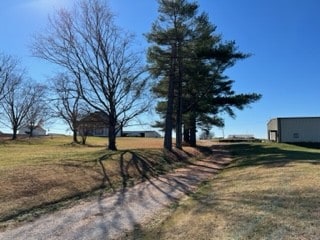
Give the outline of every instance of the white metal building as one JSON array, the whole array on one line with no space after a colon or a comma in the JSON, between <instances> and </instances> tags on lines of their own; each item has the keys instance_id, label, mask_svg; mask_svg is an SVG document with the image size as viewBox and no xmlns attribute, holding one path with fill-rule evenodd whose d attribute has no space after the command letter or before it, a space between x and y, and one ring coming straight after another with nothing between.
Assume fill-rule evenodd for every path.
<instances>
[{"instance_id":1,"label":"white metal building","mask_svg":"<svg viewBox=\"0 0 320 240\"><path fill-rule=\"evenodd\" d=\"M295 142L315 142L320 143L320 117L292 117L288 118L275 118L270 120L267 125L268 133L268 138L270 141L281 142L286 142L290 143Z\"/></svg>"}]
</instances>

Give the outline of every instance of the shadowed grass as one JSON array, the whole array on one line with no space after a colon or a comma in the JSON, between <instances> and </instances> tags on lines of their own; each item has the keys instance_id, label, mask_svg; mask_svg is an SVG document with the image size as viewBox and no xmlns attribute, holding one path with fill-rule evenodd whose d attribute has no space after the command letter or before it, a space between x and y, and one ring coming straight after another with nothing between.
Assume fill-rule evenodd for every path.
<instances>
[{"instance_id":1,"label":"shadowed grass","mask_svg":"<svg viewBox=\"0 0 320 240\"><path fill-rule=\"evenodd\" d=\"M230 151L235 161L215 179L206 183L195 193L181 202L174 209L170 209L160 217L146 226L138 227L132 234L132 239L318 239L320 235L320 164L320 150L295 146L286 144L235 144L223 146Z\"/></svg>"},{"instance_id":2,"label":"shadowed grass","mask_svg":"<svg viewBox=\"0 0 320 240\"><path fill-rule=\"evenodd\" d=\"M243 167L252 166L263 165L267 167L278 166L284 166L291 163L298 162L303 163L320 164L320 149L313 149L295 145L285 144L271 143L266 144L239 144L229 145L227 148L231 150L234 154L235 164L232 166L239 167Z\"/></svg>"}]
</instances>

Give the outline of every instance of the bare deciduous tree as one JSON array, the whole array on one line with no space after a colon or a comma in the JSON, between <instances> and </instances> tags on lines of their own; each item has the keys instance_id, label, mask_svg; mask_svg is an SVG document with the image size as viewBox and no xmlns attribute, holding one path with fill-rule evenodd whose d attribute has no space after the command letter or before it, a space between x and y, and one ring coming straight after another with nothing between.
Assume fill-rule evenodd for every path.
<instances>
[{"instance_id":1,"label":"bare deciduous tree","mask_svg":"<svg viewBox=\"0 0 320 240\"><path fill-rule=\"evenodd\" d=\"M32 103L28 111L27 112L25 120L25 127L27 127L29 136L32 137L35 129L39 127L43 127L43 126L51 117L51 109L46 99L47 90L47 86L39 84L31 84L30 100L32 101Z\"/></svg>"},{"instance_id":2,"label":"bare deciduous tree","mask_svg":"<svg viewBox=\"0 0 320 240\"><path fill-rule=\"evenodd\" d=\"M6 84L8 83L10 78L16 77L20 77L24 72L23 70L19 69L19 61L15 58L9 55L3 54L5 53L0 53L0 100L5 96L7 92L10 88L11 87Z\"/></svg>"},{"instance_id":3,"label":"bare deciduous tree","mask_svg":"<svg viewBox=\"0 0 320 240\"><path fill-rule=\"evenodd\" d=\"M121 126L125 126L129 121L148 109L148 101L144 99L146 91L146 78L143 78L144 70L141 63L141 54L132 51L132 46L133 36L125 33L118 27L114 24L114 16L108 7L97 0L83 0L79 5L75 5L72 11L60 9L50 20L46 31L37 35L31 48L34 56L47 60L62 67L76 80L78 89L83 100L89 105L97 111L106 113L109 117L109 143L108 148L111 150L116 150L116 136Z\"/></svg>"},{"instance_id":4,"label":"bare deciduous tree","mask_svg":"<svg viewBox=\"0 0 320 240\"><path fill-rule=\"evenodd\" d=\"M65 73L61 73L56 76L52 79L52 88L54 95L53 104L54 112L54 116L61 119L68 125L70 129L73 133L73 142L78 144L78 133L79 121L90 111L87 106L81 98L80 93L77 88L76 81L72 80L72 79L69 75Z\"/></svg>"},{"instance_id":5,"label":"bare deciduous tree","mask_svg":"<svg viewBox=\"0 0 320 240\"><path fill-rule=\"evenodd\" d=\"M1 107L3 115L5 118L4 124L12 129L13 132L12 139L16 139L18 130L23 126L31 127L31 135L33 129L39 124L43 122L45 114L43 111L44 102L43 104L42 102L45 92L45 88L41 85L31 83L30 80L24 82L25 78L22 76L16 76L14 75L9 78L7 83L4 89L6 92L6 94L1 102Z\"/></svg>"}]
</instances>

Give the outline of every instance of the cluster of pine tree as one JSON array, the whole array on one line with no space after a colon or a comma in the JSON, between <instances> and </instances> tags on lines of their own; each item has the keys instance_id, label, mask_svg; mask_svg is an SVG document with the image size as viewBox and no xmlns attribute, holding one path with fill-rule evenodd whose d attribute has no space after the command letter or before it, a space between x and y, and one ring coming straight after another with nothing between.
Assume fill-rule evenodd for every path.
<instances>
[{"instance_id":1,"label":"cluster of pine tree","mask_svg":"<svg viewBox=\"0 0 320 240\"><path fill-rule=\"evenodd\" d=\"M157 80L152 90L159 100L156 110L164 120L156 123L165 130L164 145L167 150L172 150L172 130L176 131L176 147L181 149L183 140L192 146L196 146L196 136L197 128L209 129L213 126L223 126L224 122L220 115L222 111L234 116L234 108L242 109L247 105L260 99L262 95L254 93L237 94L232 88L234 82L224 72L238 61L250 56L239 51L234 41L224 41L221 35L216 33L216 26L210 22L207 13L199 13L199 7L197 3L184 0L159 0L159 15L147 37L150 44L148 51L148 61L150 74Z\"/></svg>"}]
</instances>

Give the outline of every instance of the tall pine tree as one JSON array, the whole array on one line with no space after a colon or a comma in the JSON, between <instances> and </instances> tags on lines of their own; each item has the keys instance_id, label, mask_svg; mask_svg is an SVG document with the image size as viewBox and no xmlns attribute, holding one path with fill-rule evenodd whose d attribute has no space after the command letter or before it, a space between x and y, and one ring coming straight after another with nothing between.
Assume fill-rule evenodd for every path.
<instances>
[{"instance_id":1,"label":"tall pine tree","mask_svg":"<svg viewBox=\"0 0 320 240\"><path fill-rule=\"evenodd\" d=\"M166 86L165 92L167 100L165 118L165 126L164 147L170 151L172 148L172 131L175 124L176 132L176 147L182 148L182 88L184 77L183 69L184 47L190 39L190 26L195 15L198 7L195 3L189 3L184 0L159 0L159 16L156 22L153 24L151 32L146 36L151 44L148 53L148 58L152 75L156 78L160 78L160 85ZM177 107L173 108L175 104Z\"/></svg>"},{"instance_id":2,"label":"tall pine tree","mask_svg":"<svg viewBox=\"0 0 320 240\"><path fill-rule=\"evenodd\" d=\"M170 151L172 147L172 129L176 130L176 148L182 148L182 125L184 129L184 140L192 146L196 146L196 139L197 125L207 129L214 125L223 126L224 122L219 116L222 111L234 116L233 108L243 109L243 107L261 98L261 95L253 93L247 94L236 94L232 89L233 82L224 74L225 70L232 66L239 60L246 58L250 55L239 52L234 41L225 42L216 32L216 27L210 23L207 14L203 13L199 15L197 11L199 7L196 3L191 3L185 0L159 0L159 18L154 22L151 32L146 36L151 44L148 53L149 68L152 75L158 80L152 90L160 100L156 108L157 112L163 117L164 121L159 123L158 126L163 126L165 132L164 147Z\"/></svg>"}]
</instances>

